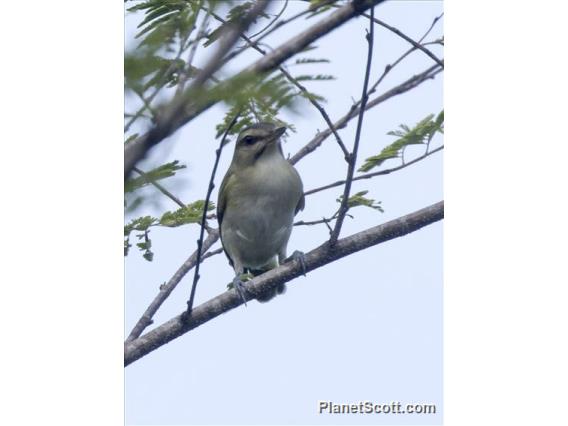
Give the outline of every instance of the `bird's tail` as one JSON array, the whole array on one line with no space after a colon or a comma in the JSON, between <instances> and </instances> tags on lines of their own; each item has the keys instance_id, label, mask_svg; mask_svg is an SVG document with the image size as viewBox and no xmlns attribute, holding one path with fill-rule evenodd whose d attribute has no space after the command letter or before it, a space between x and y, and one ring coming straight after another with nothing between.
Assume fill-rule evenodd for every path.
<instances>
[{"instance_id":1,"label":"bird's tail","mask_svg":"<svg viewBox=\"0 0 568 426\"><path fill-rule=\"evenodd\" d=\"M267 291L260 293L256 295L256 299L261 303L265 303L271 300L278 295L282 294L286 292L286 284L279 284L275 289L271 289ZM262 274L268 270L273 268L267 268L269 269L253 270L248 270L252 275L257 276Z\"/></svg>"},{"instance_id":2,"label":"bird's tail","mask_svg":"<svg viewBox=\"0 0 568 426\"><path fill-rule=\"evenodd\" d=\"M274 289L272 289L269 291L264 292L256 296L256 298L259 302L264 303L265 303L271 300L278 295L282 294L286 292L286 285L284 284L280 284L279 286Z\"/></svg>"}]
</instances>

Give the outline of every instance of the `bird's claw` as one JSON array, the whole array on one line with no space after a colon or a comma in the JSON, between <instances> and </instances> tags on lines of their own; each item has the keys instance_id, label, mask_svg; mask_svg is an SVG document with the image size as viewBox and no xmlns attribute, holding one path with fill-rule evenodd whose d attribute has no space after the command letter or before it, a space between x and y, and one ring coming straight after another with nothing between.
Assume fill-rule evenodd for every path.
<instances>
[{"instance_id":1,"label":"bird's claw","mask_svg":"<svg viewBox=\"0 0 568 426\"><path fill-rule=\"evenodd\" d=\"M244 294L246 290L246 289L243 282L240 277L240 275L236 275L232 282L232 286L236 291L239 296L243 302L245 306L247 306L246 301L245 295Z\"/></svg>"},{"instance_id":2,"label":"bird's claw","mask_svg":"<svg viewBox=\"0 0 568 426\"><path fill-rule=\"evenodd\" d=\"M306 260L305 255L304 253L298 250L295 250L290 257L288 257L285 261L285 263L290 261L297 260L301 266L302 272L303 275L306 276L307 270Z\"/></svg>"}]
</instances>

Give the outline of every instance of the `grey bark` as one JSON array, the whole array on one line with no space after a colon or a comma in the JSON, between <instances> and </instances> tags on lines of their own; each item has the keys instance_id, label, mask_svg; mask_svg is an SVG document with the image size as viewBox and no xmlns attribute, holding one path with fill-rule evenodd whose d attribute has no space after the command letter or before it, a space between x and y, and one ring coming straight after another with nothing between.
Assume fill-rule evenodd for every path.
<instances>
[{"instance_id":1,"label":"grey bark","mask_svg":"<svg viewBox=\"0 0 568 426\"><path fill-rule=\"evenodd\" d=\"M307 271L311 271L348 255L395 238L403 236L442 219L444 215L444 201L432 205L393 220L339 240L331 248L327 242L306 254L305 258ZM188 318L181 314L134 340L125 344L125 365L128 365L176 338L220 315L240 306L243 302L235 290L229 290L195 308ZM253 299L255 294L261 294L302 275L302 269L298 261L293 261L282 265L255 278L246 284L247 292L247 299Z\"/></svg>"}]
</instances>

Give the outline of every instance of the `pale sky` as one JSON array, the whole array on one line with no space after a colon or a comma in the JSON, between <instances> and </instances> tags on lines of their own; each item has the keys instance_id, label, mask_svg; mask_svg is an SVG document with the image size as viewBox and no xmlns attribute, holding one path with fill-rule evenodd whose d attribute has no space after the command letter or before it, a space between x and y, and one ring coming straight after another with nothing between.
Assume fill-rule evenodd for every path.
<instances>
[{"instance_id":1,"label":"pale sky","mask_svg":"<svg viewBox=\"0 0 568 426\"><path fill-rule=\"evenodd\" d=\"M209 322L140 359L125 369L125 409L128 424L440 424L442 414L442 225L441 221L404 237L371 248L325 266L289 283L287 293L266 304L249 303ZM354 183L352 191L369 190L369 197L382 201L385 214L361 206L351 211L355 219L346 218L341 236L347 236L442 200L442 153L437 153L420 163L390 175ZM369 20L360 18L346 24L317 42L319 49L303 56L330 58L331 63L307 67L289 67L293 75L309 72L335 75L337 81L306 83L310 89L327 97L326 111L335 122L361 94L367 47L364 36ZM157 293L159 285L168 279L195 249L199 228L194 225L179 228L151 230L155 260L148 263L134 247L126 260L125 299L125 331L126 335ZM171 137L140 168L145 168L176 159L188 165L176 184L164 183L185 203L204 198L213 160L215 126L222 118L227 107L219 103ZM395 139L385 133L404 123L411 126L429 114L442 111L442 75L365 113L358 165ZM391 1L376 7L376 16L418 40L442 10L442 1ZM347 167L333 138L328 138L319 150L296 164L307 190L344 178ZM347 403L363 401L437 404L436 415L324 415L317 412L319 400ZM196 306L221 293L234 274L224 255L217 255L201 265L201 277L196 296ZM317 111L306 102L298 115L285 114L285 118L296 125L297 133L291 133L283 148L286 154L293 154L326 125ZM410 47L408 43L377 25L371 82L375 81L386 66ZM341 187L306 197L306 209L297 216L297 220L315 220L334 213ZM432 65L432 59L416 51L395 69L377 89L381 93ZM308 252L329 237L326 226L295 227L288 247L290 252L297 249ZM185 277L154 318L156 326L181 312L189 295L192 272ZM322 18L317 17L307 21L300 19L266 40L273 47L288 39L293 33ZM232 144L223 152L216 180L218 187L232 157ZM253 52L241 55L227 70L237 71L259 57ZM135 215L154 214L177 208L170 200L162 198L161 207L138 211ZM353 145L356 119L339 132L349 149ZM439 38L443 33L443 19L430 34L428 40ZM286 15L306 7L304 2L290 2ZM407 150L407 160L421 154L423 146ZM126 20L127 41L133 33L133 21ZM430 49L442 58L444 52L436 45ZM389 168L401 163L391 159L382 167ZM437 135L431 146L438 147L443 142ZM134 109L127 98L126 111Z\"/></svg>"}]
</instances>

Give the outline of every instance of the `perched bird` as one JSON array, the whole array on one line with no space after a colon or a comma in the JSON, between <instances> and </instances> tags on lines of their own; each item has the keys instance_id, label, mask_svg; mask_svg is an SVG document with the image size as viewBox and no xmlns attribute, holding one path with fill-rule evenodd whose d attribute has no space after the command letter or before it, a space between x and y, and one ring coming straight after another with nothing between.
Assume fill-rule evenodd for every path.
<instances>
[{"instance_id":1,"label":"perched bird","mask_svg":"<svg viewBox=\"0 0 568 426\"><path fill-rule=\"evenodd\" d=\"M243 285L240 277L245 271L256 275L277 266L286 260L287 245L293 228L293 219L296 213L304 208L305 202L301 178L295 168L284 158L280 138L286 131L286 127L277 127L274 123L262 122L243 129L239 135L236 143L232 162L223 180L219 191L217 207L217 215L223 248L236 274L233 284L244 302ZM257 300L264 302L285 291L285 284L267 294L254 294ZM296 251L291 258L299 259L305 272L303 253Z\"/></svg>"}]
</instances>

